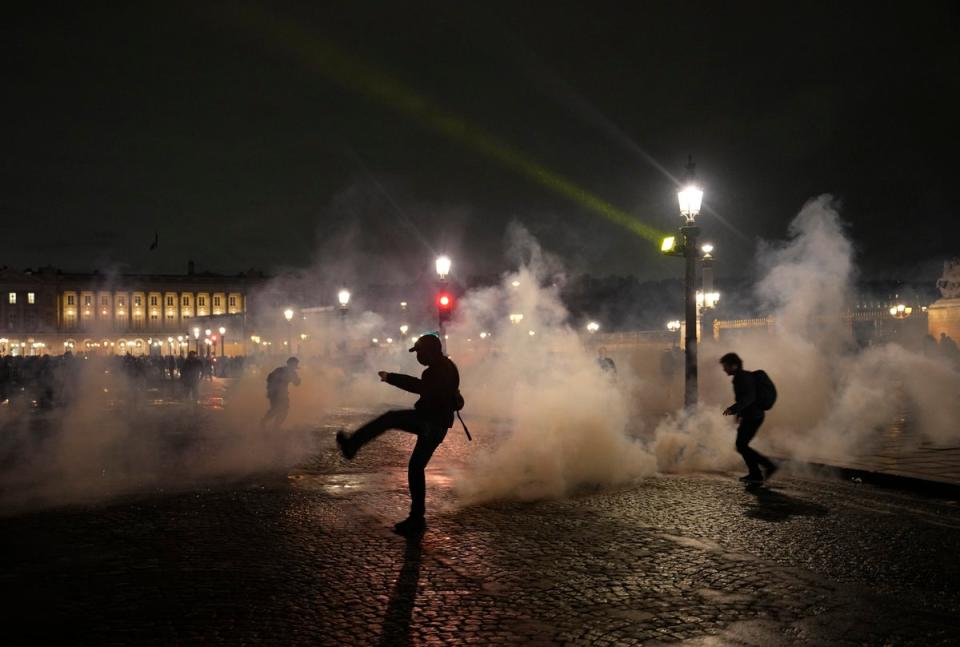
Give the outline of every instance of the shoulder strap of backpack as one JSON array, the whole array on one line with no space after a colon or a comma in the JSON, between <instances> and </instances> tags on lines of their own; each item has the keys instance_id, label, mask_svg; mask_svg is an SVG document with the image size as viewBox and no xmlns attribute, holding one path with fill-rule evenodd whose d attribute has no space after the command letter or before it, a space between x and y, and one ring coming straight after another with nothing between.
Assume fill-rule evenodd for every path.
<instances>
[{"instance_id":1,"label":"shoulder strap of backpack","mask_svg":"<svg viewBox=\"0 0 960 647\"><path fill-rule=\"evenodd\" d=\"M459 411L456 411L456 414L463 427L468 440L472 442L472 437L466 425L461 416Z\"/></svg>"}]
</instances>

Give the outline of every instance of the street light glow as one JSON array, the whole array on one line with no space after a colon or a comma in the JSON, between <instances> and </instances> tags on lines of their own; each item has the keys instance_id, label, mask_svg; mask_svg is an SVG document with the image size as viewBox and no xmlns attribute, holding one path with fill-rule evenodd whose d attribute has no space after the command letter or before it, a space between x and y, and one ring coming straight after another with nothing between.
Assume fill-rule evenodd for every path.
<instances>
[{"instance_id":1,"label":"street light glow","mask_svg":"<svg viewBox=\"0 0 960 647\"><path fill-rule=\"evenodd\" d=\"M700 211L703 195L703 191L696 185L691 183L677 193L681 213L689 224L693 222Z\"/></svg>"},{"instance_id":2,"label":"street light glow","mask_svg":"<svg viewBox=\"0 0 960 647\"><path fill-rule=\"evenodd\" d=\"M674 332L678 331L681 327L681 322L678 320L673 320L668 322L667 322L666 326L669 331Z\"/></svg>"},{"instance_id":3,"label":"street light glow","mask_svg":"<svg viewBox=\"0 0 960 647\"><path fill-rule=\"evenodd\" d=\"M443 306L448 306L450 302L450 297L445 294L440 296L439 301L440 305Z\"/></svg>"},{"instance_id":4,"label":"street light glow","mask_svg":"<svg viewBox=\"0 0 960 647\"><path fill-rule=\"evenodd\" d=\"M675 236L669 236L664 238L661 242L661 252L666 253L675 250L676 240Z\"/></svg>"},{"instance_id":5,"label":"street light glow","mask_svg":"<svg viewBox=\"0 0 960 647\"><path fill-rule=\"evenodd\" d=\"M406 336L408 329L409 331L409 326L406 324L402 324L399 329L400 329L401 335Z\"/></svg>"},{"instance_id":6,"label":"street light glow","mask_svg":"<svg viewBox=\"0 0 960 647\"><path fill-rule=\"evenodd\" d=\"M283 315L288 322L290 322L294 315L294 311L290 308L288 308L283 311Z\"/></svg>"},{"instance_id":7,"label":"street light glow","mask_svg":"<svg viewBox=\"0 0 960 647\"><path fill-rule=\"evenodd\" d=\"M435 264L437 273L441 280L446 278L450 271L452 263L450 257L443 255L436 259Z\"/></svg>"},{"instance_id":8,"label":"street light glow","mask_svg":"<svg viewBox=\"0 0 960 647\"><path fill-rule=\"evenodd\" d=\"M596 333L600 328L599 322L591 321L586 325L586 329L591 333Z\"/></svg>"},{"instance_id":9,"label":"street light glow","mask_svg":"<svg viewBox=\"0 0 960 647\"><path fill-rule=\"evenodd\" d=\"M701 247L705 257L710 257L715 246L711 243L704 243Z\"/></svg>"},{"instance_id":10,"label":"street light glow","mask_svg":"<svg viewBox=\"0 0 960 647\"><path fill-rule=\"evenodd\" d=\"M514 313L516 314L511 314L509 315L509 319L513 324L517 324L524 319L524 315L519 313Z\"/></svg>"},{"instance_id":11,"label":"street light glow","mask_svg":"<svg viewBox=\"0 0 960 647\"><path fill-rule=\"evenodd\" d=\"M340 289L337 295L338 302L341 308L345 308L348 306L351 296L350 290L345 289Z\"/></svg>"}]
</instances>

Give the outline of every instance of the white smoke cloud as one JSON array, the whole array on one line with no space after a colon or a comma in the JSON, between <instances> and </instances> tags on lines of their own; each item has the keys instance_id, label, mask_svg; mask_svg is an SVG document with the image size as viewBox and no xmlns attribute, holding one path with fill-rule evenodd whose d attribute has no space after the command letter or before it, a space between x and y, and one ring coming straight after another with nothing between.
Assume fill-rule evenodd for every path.
<instances>
[{"instance_id":1,"label":"white smoke cloud","mask_svg":"<svg viewBox=\"0 0 960 647\"><path fill-rule=\"evenodd\" d=\"M701 350L701 412L663 421L656 430L656 446L660 469L704 469L704 447L717 448L717 467L729 467L739 461L719 450L734 442L733 423L705 413L718 410L733 400L731 385L715 363L722 353L735 350L744 360L747 370L765 369L777 385L779 397L756 441L774 448L778 455L843 459L859 451L868 453L883 429L905 413L924 441L952 444L960 440L960 373L945 361L892 343L857 350L854 344L850 322L843 319L855 273L853 249L833 200L825 195L808 202L791 224L786 242L762 246L758 257L762 275L755 289L775 320L774 331L760 330L738 335L734 341L715 344L708 340Z\"/></svg>"}]
</instances>

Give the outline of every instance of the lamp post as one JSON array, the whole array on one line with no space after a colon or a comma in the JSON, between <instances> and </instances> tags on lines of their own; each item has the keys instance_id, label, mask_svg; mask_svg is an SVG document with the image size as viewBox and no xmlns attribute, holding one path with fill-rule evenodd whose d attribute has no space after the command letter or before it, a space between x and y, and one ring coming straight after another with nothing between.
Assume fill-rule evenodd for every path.
<instances>
[{"instance_id":1,"label":"lamp post","mask_svg":"<svg viewBox=\"0 0 960 647\"><path fill-rule=\"evenodd\" d=\"M225 357L225 340L226 328L222 325L219 329L221 345L221 358Z\"/></svg>"},{"instance_id":2,"label":"lamp post","mask_svg":"<svg viewBox=\"0 0 960 647\"><path fill-rule=\"evenodd\" d=\"M447 290L447 276L450 271L452 263L451 259L445 255L440 255L435 262L435 267L438 277L439 296L437 305L438 309L438 332L442 345L445 339L445 330L444 311L449 305L450 296L446 294ZM447 303L442 303L443 298L447 300Z\"/></svg>"},{"instance_id":3,"label":"lamp post","mask_svg":"<svg viewBox=\"0 0 960 647\"><path fill-rule=\"evenodd\" d=\"M292 321L294 314L294 309L288 308L283 311L283 315L287 322L288 328L287 340L287 344L288 352L292 353Z\"/></svg>"},{"instance_id":4,"label":"lamp post","mask_svg":"<svg viewBox=\"0 0 960 647\"><path fill-rule=\"evenodd\" d=\"M342 289L338 291L337 297L339 305L339 310L341 318L346 318L348 312L351 295L350 291L346 289Z\"/></svg>"},{"instance_id":5,"label":"lamp post","mask_svg":"<svg viewBox=\"0 0 960 647\"><path fill-rule=\"evenodd\" d=\"M192 331L194 336L195 340L196 351L197 355L200 355L199 341L200 331L200 327L194 327Z\"/></svg>"},{"instance_id":6,"label":"lamp post","mask_svg":"<svg viewBox=\"0 0 960 647\"><path fill-rule=\"evenodd\" d=\"M691 157L688 162L685 186L677 194L681 214L685 221L680 229L685 261L685 380L684 405L689 409L697 404L698 396L697 327L696 274L698 256L697 239L700 230L696 225L696 218L699 213L704 192L696 185L694 177L695 166Z\"/></svg>"}]
</instances>

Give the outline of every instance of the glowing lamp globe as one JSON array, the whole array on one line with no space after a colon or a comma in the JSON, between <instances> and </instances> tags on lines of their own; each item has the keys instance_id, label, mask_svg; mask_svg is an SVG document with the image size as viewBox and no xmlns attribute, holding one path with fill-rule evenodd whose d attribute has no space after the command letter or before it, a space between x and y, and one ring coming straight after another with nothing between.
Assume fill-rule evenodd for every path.
<instances>
[{"instance_id":1,"label":"glowing lamp globe","mask_svg":"<svg viewBox=\"0 0 960 647\"><path fill-rule=\"evenodd\" d=\"M443 279L449 274L452 264L451 260L448 256L444 255L437 258L435 262L436 271L439 277Z\"/></svg>"},{"instance_id":2,"label":"glowing lamp globe","mask_svg":"<svg viewBox=\"0 0 960 647\"><path fill-rule=\"evenodd\" d=\"M681 213L688 222L693 222L700 211L703 195L703 191L694 184L690 184L677 193Z\"/></svg>"}]
</instances>

